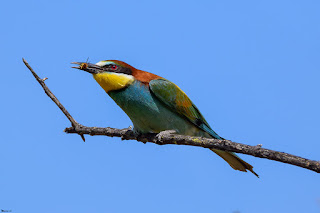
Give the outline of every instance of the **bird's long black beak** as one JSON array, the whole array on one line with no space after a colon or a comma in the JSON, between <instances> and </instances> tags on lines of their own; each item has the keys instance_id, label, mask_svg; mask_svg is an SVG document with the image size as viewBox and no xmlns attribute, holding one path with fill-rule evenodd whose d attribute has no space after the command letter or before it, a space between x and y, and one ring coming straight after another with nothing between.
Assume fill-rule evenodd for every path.
<instances>
[{"instance_id":1,"label":"bird's long black beak","mask_svg":"<svg viewBox=\"0 0 320 213\"><path fill-rule=\"evenodd\" d=\"M71 62L71 64L76 64L80 66L75 66L71 68L73 68L82 70L88 72L92 74L96 74L104 70L99 66L95 64L83 62Z\"/></svg>"}]
</instances>

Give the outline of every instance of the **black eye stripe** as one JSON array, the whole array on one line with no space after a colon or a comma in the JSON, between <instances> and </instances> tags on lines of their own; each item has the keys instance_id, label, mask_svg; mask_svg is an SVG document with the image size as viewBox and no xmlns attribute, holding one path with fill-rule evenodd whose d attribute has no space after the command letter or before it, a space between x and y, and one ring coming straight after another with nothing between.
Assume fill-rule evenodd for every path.
<instances>
[{"instance_id":1,"label":"black eye stripe","mask_svg":"<svg viewBox=\"0 0 320 213\"><path fill-rule=\"evenodd\" d=\"M121 67L119 66L117 70L114 71L117 73L121 73L129 75L132 75L132 73L131 69L123 67Z\"/></svg>"},{"instance_id":2,"label":"black eye stripe","mask_svg":"<svg viewBox=\"0 0 320 213\"><path fill-rule=\"evenodd\" d=\"M129 75L132 75L132 72L130 68L119 66L121 65L115 64L107 64L103 66L102 65L102 69L105 71L107 71L117 73L121 73Z\"/></svg>"}]
</instances>

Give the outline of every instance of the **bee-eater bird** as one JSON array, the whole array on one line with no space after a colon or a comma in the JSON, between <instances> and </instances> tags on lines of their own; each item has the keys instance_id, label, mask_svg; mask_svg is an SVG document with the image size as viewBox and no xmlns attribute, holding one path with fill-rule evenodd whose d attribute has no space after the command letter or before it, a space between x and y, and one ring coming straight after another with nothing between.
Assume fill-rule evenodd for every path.
<instances>
[{"instance_id":1,"label":"bee-eater bird","mask_svg":"<svg viewBox=\"0 0 320 213\"><path fill-rule=\"evenodd\" d=\"M209 138L222 139L210 126L198 109L181 89L173 83L157 75L137 69L124 62L117 60L105 60L95 64L79 62L73 62L73 64L77 64L81 66L73 67L91 73L93 77L105 91L121 108L130 118L134 126L134 130L136 134L151 133L158 133L168 130L173 130L179 134L193 136L200 136ZM222 158L234 169L246 172L248 170L257 176L259 176L253 171L253 167L233 153L214 149L210 149Z\"/></svg>"}]
</instances>

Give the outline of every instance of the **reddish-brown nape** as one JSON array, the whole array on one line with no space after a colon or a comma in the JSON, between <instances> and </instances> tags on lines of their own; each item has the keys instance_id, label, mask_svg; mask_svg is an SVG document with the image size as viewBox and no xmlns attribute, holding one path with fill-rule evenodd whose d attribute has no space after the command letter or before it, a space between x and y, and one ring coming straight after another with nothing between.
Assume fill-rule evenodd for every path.
<instances>
[{"instance_id":1,"label":"reddish-brown nape","mask_svg":"<svg viewBox=\"0 0 320 213\"><path fill-rule=\"evenodd\" d=\"M150 81L153 80L161 78L163 78L159 76L145 71L139 70L128 64L122 61L116 60L109 60L107 61L111 61L123 67L130 68L132 71L132 76L136 79L142 82L142 83L149 84Z\"/></svg>"},{"instance_id":2,"label":"reddish-brown nape","mask_svg":"<svg viewBox=\"0 0 320 213\"><path fill-rule=\"evenodd\" d=\"M159 76L145 71L139 70L134 68L133 70L132 68L132 74L134 77L136 79L142 82L142 83L149 84L150 81L153 80L161 78L163 78Z\"/></svg>"}]
</instances>

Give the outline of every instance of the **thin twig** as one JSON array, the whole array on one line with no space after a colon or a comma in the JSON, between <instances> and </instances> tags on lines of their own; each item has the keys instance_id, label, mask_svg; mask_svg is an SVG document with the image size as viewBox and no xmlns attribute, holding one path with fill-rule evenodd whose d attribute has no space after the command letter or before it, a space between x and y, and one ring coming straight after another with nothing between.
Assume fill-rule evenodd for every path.
<instances>
[{"instance_id":1,"label":"thin twig","mask_svg":"<svg viewBox=\"0 0 320 213\"><path fill-rule=\"evenodd\" d=\"M260 144L253 146L233 142L229 140L209 139L210 138L194 137L167 133L160 136L156 134L144 134L137 136L130 128L124 129L118 129L107 127L108 128L94 127L87 127L77 123L44 83L44 79L39 78L38 76L23 58L23 61L43 88L45 92L57 105L70 121L73 127L64 129L66 133L75 133L80 135L83 137L84 134L92 135L102 135L112 137L121 137L122 140L137 140L145 143L149 142L161 145L170 144L184 145L197 146L205 148L212 148L227 151L245 154L261 158L264 158L301 167L320 173L320 162L311 160L286 153L262 148Z\"/></svg>"},{"instance_id":2,"label":"thin twig","mask_svg":"<svg viewBox=\"0 0 320 213\"><path fill-rule=\"evenodd\" d=\"M45 78L41 79L34 71L28 63L23 57L22 59L24 63L28 68L31 72L35 78L39 83L41 85L45 92L60 109L70 121L73 127L77 127L79 128L83 125L81 125L77 122L75 120L66 109L60 102L56 97L45 84L44 81L48 79L49 78ZM83 134L79 134L83 140L84 142L85 140Z\"/></svg>"}]
</instances>

